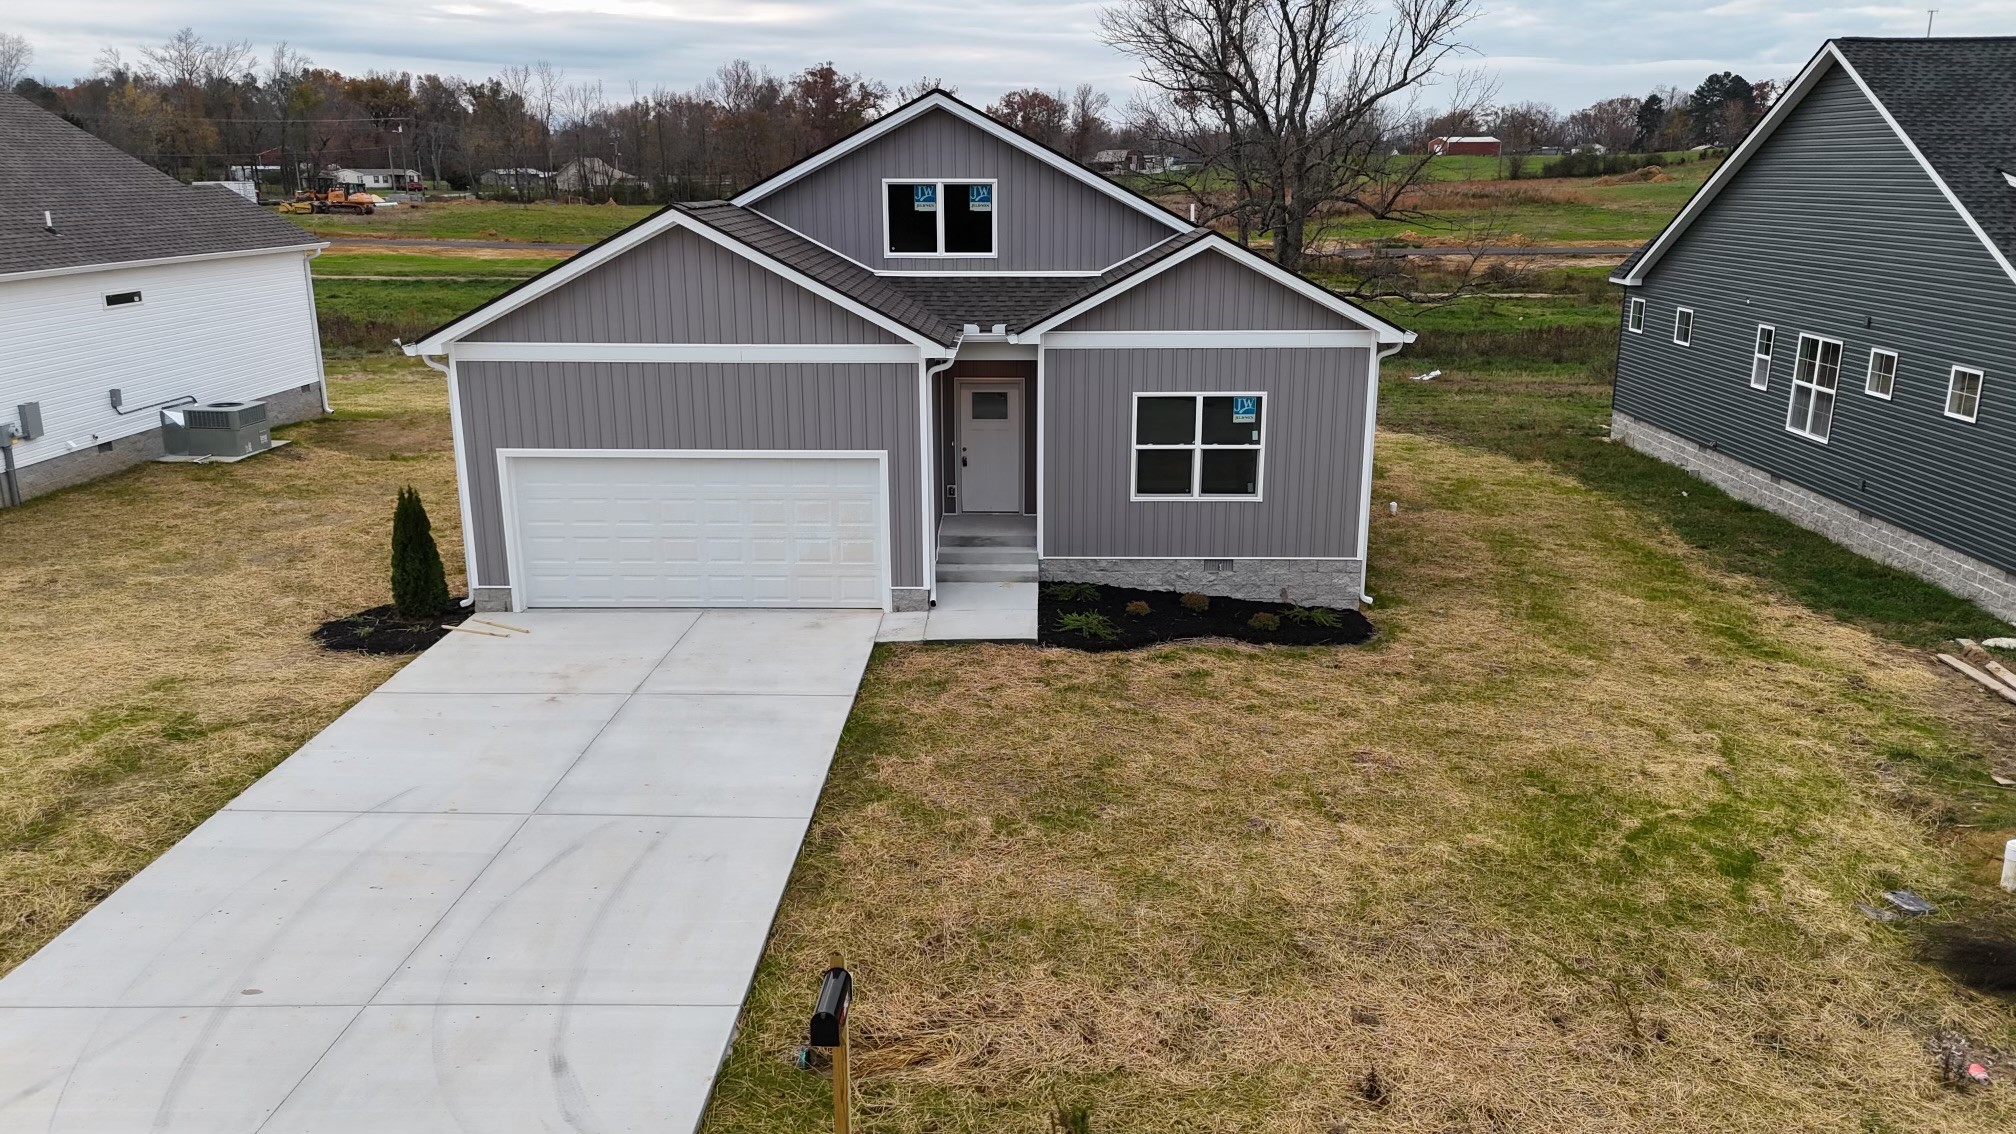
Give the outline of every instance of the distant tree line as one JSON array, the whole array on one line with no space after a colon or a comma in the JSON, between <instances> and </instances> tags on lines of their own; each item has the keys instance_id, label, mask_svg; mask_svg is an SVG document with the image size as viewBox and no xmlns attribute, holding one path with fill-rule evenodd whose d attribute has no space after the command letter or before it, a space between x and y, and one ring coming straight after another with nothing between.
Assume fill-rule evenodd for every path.
<instances>
[{"instance_id":1,"label":"distant tree line","mask_svg":"<svg viewBox=\"0 0 2016 1134\"><path fill-rule=\"evenodd\" d=\"M599 81L574 81L547 62L511 67L485 78L370 71L356 76L321 67L284 42L260 58L247 41L214 42L188 29L129 58L115 48L102 51L90 76L61 84L27 74L33 51L22 37L0 33L0 82L151 165L186 180L225 179L233 168L268 167L258 179L290 192L315 171L332 167L416 169L429 183L491 195L576 196L592 200L660 201L724 196L822 147L926 90L951 85L929 77L895 87L821 63L784 77L738 59L690 90L637 89L612 98ZM1085 83L1074 90L1012 90L987 110L1004 121L1082 161L1103 147L1127 144L1127 132L1106 119L1107 98ZM572 167L577 176L543 177Z\"/></svg>"},{"instance_id":2,"label":"distant tree line","mask_svg":"<svg viewBox=\"0 0 2016 1134\"><path fill-rule=\"evenodd\" d=\"M1708 75L1690 94L1677 87L1658 88L1643 97L1627 96L1605 99L1565 115L1545 103L1526 102L1451 111L1429 120L1429 136L1496 136L1508 155L1530 154L1547 149L1601 148L1611 152L1655 153L1686 150L1701 146L1724 148L1738 144L1767 112L1780 87L1775 81L1752 82L1730 71Z\"/></svg>"}]
</instances>

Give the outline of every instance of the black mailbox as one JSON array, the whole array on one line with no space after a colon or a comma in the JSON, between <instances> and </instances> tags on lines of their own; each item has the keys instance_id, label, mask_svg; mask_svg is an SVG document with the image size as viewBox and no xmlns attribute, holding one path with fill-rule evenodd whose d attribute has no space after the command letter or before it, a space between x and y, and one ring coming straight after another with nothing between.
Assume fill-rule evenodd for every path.
<instances>
[{"instance_id":1,"label":"black mailbox","mask_svg":"<svg viewBox=\"0 0 2016 1134\"><path fill-rule=\"evenodd\" d=\"M851 974L845 968L835 967L824 972L809 1030L809 1044L814 1047L829 1048L841 1045L852 988Z\"/></svg>"}]
</instances>

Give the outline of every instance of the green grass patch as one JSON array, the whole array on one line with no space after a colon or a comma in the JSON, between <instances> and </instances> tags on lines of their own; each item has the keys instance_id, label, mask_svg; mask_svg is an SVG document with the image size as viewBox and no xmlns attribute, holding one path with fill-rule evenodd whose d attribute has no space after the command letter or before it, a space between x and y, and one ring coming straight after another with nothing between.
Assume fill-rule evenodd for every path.
<instances>
[{"instance_id":1,"label":"green grass patch","mask_svg":"<svg viewBox=\"0 0 2016 1134\"><path fill-rule=\"evenodd\" d=\"M465 256L433 256L402 253L326 253L311 262L317 277L365 276L428 277L478 277L522 280L546 270L562 261L545 257L512 257L491 259Z\"/></svg>"},{"instance_id":2,"label":"green grass patch","mask_svg":"<svg viewBox=\"0 0 2016 1134\"><path fill-rule=\"evenodd\" d=\"M614 233L657 210L655 206L524 204L498 202L464 201L414 205L382 210L367 216L332 214L283 214L287 219L316 234L337 238L397 237L590 244Z\"/></svg>"},{"instance_id":3,"label":"green grass patch","mask_svg":"<svg viewBox=\"0 0 2016 1134\"><path fill-rule=\"evenodd\" d=\"M325 349L369 351L392 350L394 338L410 341L491 299L515 284L514 280L355 280L323 279L315 285L317 309Z\"/></svg>"}]
</instances>

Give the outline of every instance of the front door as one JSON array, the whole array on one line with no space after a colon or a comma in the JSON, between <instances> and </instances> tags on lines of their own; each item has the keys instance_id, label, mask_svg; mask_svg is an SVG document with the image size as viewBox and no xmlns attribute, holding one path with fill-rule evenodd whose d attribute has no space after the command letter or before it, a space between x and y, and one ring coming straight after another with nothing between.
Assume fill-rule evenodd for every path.
<instances>
[{"instance_id":1,"label":"front door","mask_svg":"<svg viewBox=\"0 0 2016 1134\"><path fill-rule=\"evenodd\" d=\"M962 383L958 385L959 417L959 459L958 479L960 511L1016 513L1022 512L1022 432L1021 387L1019 383Z\"/></svg>"}]
</instances>

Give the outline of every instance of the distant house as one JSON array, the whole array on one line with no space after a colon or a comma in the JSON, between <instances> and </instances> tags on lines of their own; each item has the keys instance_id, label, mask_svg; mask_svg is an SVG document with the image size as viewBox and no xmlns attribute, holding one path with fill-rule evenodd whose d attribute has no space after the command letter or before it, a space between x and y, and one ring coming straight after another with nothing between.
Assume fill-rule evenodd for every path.
<instances>
[{"instance_id":1,"label":"distant house","mask_svg":"<svg viewBox=\"0 0 2016 1134\"><path fill-rule=\"evenodd\" d=\"M637 178L598 157L571 159L562 165L554 175L554 185L562 193L578 193L605 191L621 183L635 182Z\"/></svg>"},{"instance_id":2,"label":"distant house","mask_svg":"<svg viewBox=\"0 0 2016 1134\"><path fill-rule=\"evenodd\" d=\"M1428 147L1430 154L1449 156L1464 155L1497 156L1502 153L1502 143L1498 138L1486 136L1454 136L1450 137L1437 137L1430 140Z\"/></svg>"},{"instance_id":3,"label":"distant house","mask_svg":"<svg viewBox=\"0 0 2016 1134\"><path fill-rule=\"evenodd\" d=\"M345 184L362 184L366 190L386 189L404 191L417 191L423 187L419 170L410 169L341 167L328 170L328 175Z\"/></svg>"},{"instance_id":4,"label":"distant house","mask_svg":"<svg viewBox=\"0 0 2016 1134\"><path fill-rule=\"evenodd\" d=\"M2016 619L2016 337L2016 190L2001 171L2016 168L2016 38L1843 39L1826 44L1759 124L1660 235L1610 277L1626 289L1613 406L1613 434L1633 447L1681 466L1738 497Z\"/></svg>"},{"instance_id":5,"label":"distant house","mask_svg":"<svg viewBox=\"0 0 2016 1134\"><path fill-rule=\"evenodd\" d=\"M555 176L553 172L526 167L484 170L478 177L478 187L487 190L511 190L520 195L531 195L545 192L550 186Z\"/></svg>"},{"instance_id":6,"label":"distant house","mask_svg":"<svg viewBox=\"0 0 2016 1134\"><path fill-rule=\"evenodd\" d=\"M262 400L274 425L325 413L319 340L308 261L325 243L225 188L186 186L12 93L0 92L0 329L0 428L14 437L3 487L19 500L83 482L163 455L163 412L194 404Z\"/></svg>"},{"instance_id":7,"label":"distant house","mask_svg":"<svg viewBox=\"0 0 2016 1134\"><path fill-rule=\"evenodd\" d=\"M1098 172L1110 174L1139 171L1143 154L1139 150L1120 148L1098 150L1087 164L1091 168Z\"/></svg>"}]
</instances>

